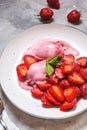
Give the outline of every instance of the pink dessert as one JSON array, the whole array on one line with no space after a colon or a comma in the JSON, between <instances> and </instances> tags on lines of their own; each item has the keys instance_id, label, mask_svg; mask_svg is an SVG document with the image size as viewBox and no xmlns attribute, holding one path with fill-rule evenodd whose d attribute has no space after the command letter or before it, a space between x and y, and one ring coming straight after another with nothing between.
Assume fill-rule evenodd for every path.
<instances>
[{"instance_id":1,"label":"pink dessert","mask_svg":"<svg viewBox=\"0 0 87 130\"><path fill-rule=\"evenodd\" d=\"M25 81L18 80L19 86L26 90L31 89L30 82L33 83L38 82L42 82L46 80L46 70L45 63L46 65L46 60L54 56L59 55L72 54L76 56L79 55L79 52L68 43L67 42L58 40L44 39L45 40L40 40L36 42L29 48L24 52L24 55L32 55L38 58L39 60L40 58L40 61L35 63L31 65L29 69L27 74L26 79Z\"/></svg>"},{"instance_id":2,"label":"pink dessert","mask_svg":"<svg viewBox=\"0 0 87 130\"><path fill-rule=\"evenodd\" d=\"M43 106L50 107L57 107L61 110L64 111L69 110L74 107L75 107L78 101L78 99L83 98L87 99L87 57L83 56L84 57L77 57L79 54L79 52L68 43L64 41L60 40L44 39L45 40L40 40L36 42L24 52L23 56L19 65L17 65L16 69L18 78L18 82L19 86L25 90L29 90L31 93L32 97L40 99L40 102L41 100Z\"/></svg>"}]
</instances>

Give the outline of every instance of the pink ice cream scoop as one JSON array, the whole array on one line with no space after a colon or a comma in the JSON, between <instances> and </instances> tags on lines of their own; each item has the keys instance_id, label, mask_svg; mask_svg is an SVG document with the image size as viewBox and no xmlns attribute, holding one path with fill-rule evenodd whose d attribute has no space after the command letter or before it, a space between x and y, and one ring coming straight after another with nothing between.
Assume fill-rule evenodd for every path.
<instances>
[{"instance_id":1,"label":"pink ice cream scoop","mask_svg":"<svg viewBox=\"0 0 87 130\"><path fill-rule=\"evenodd\" d=\"M35 63L31 65L28 71L27 78L34 81L34 82L41 81L45 80L46 78L46 72L45 65L46 61L44 60L42 61L40 61Z\"/></svg>"},{"instance_id":2,"label":"pink ice cream scoop","mask_svg":"<svg viewBox=\"0 0 87 130\"><path fill-rule=\"evenodd\" d=\"M37 42L32 45L32 51L31 49L29 50L30 52L31 53L35 55L37 57L41 59L47 59L54 56L59 55L63 55L63 49L61 45L58 41L54 40L54 41L47 39L45 40L41 40Z\"/></svg>"}]
</instances>

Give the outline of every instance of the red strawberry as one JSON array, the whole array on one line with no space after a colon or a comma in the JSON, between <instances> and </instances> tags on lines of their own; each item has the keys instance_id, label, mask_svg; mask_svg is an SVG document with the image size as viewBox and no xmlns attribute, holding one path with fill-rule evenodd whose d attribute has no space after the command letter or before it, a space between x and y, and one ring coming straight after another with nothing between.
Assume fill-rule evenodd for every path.
<instances>
[{"instance_id":1,"label":"red strawberry","mask_svg":"<svg viewBox=\"0 0 87 130\"><path fill-rule=\"evenodd\" d=\"M48 5L56 9L59 9L60 8L60 4L59 0L47 0Z\"/></svg>"},{"instance_id":2,"label":"red strawberry","mask_svg":"<svg viewBox=\"0 0 87 130\"><path fill-rule=\"evenodd\" d=\"M63 60L64 64L73 64L75 62L75 58L74 55L70 54L67 54L66 56L65 54Z\"/></svg>"},{"instance_id":3,"label":"red strawberry","mask_svg":"<svg viewBox=\"0 0 87 130\"><path fill-rule=\"evenodd\" d=\"M52 76L46 78L46 79L48 83L53 84L57 84L58 82L58 77L54 75Z\"/></svg>"},{"instance_id":4,"label":"red strawberry","mask_svg":"<svg viewBox=\"0 0 87 130\"><path fill-rule=\"evenodd\" d=\"M26 65L28 65L28 67L32 64L38 61L39 60L35 57L31 55L24 55L23 59Z\"/></svg>"},{"instance_id":5,"label":"red strawberry","mask_svg":"<svg viewBox=\"0 0 87 130\"><path fill-rule=\"evenodd\" d=\"M16 67L16 69L18 77L20 80L24 78L26 76L28 69L26 64L24 63L20 64Z\"/></svg>"},{"instance_id":6,"label":"red strawberry","mask_svg":"<svg viewBox=\"0 0 87 130\"><path fill-rule=\"evenodd\" d=\"M67 79L64 79L59 82L59 86L63 88L64 89L70 87L70 84Z\"/></svg>"},{"instance_id":7,"label":"red strawberry","mask_svg":"<svg viewBox=\"0 0 87 130\"><path fill-rule=\"evenodd\" d=\"M73 68L73 64L65 64L64 66L63 64L63 69L62 70L64 74L68 74L73 72L74 66Z\"/></svg>"},{"instance_id":8,"label":"red strawberry","mask_svg":"<svg viewBox=\"0 0 87 130\"><path fill-rule=\"evenodd\" d=\"M60 79L61 79L65 77L64 72L63 74L62 68L56 68L55 71L55 73L59 80Z\"/></svg>"},{"instance_id":9,"label":"red strawberry","mask_svg":"<svg viewBox=\"0 0 87 130\"><path fill-rule=\"evenodd\" d=\"M59 104L60 106L60 102L55 99L50 93L48 90L47 90L45 94L46 99L53 104L58 106Z\"/></svg>"},{"instance_id":10,"label":"red strawberry","mask_svg":"<svg viewBox=\"0 0 87 130\"><path fill-rule=\"evenodd\" d=\"M85 98L87 98L87 83L83 84L80 88L82 97Z\"/></svg>"},{"instance_id":11,"label":"red strawberry","mask_svg":"<svg viewBox=\"0 0 87 130\"><path fill-rule=\"evenodd\" d=\"M73 66L74 66L74 70L73 71L79 72L81 67L76 63L74 63Z\"/></svg>"},{"instance_id":12,"label":"red strawberry","mask_svg":"<svg viewBox=\"0 0 87 130\"><path fill-rule=\"evenodd\" d=\"M65 101L59 106L60 110L65 111L69 110L70 109L71 109L76 106L77 102L77 99L75 98L71 101L73 102L69 102Z\"/></svg>"},{"instance_id":13,"label":"red strawberry","mask_svg":"<svg viewBox=\"0 0 87 130\"><path fill-rule=\"evenodd\" d=\"M49 8L42 8L40 11L40 15L43 20L50 20L54 14L53 10Z\"/></svg>"},{"instance_id":14,"label":"red strawberry","mask_svg":"<svg viewBox=\"0 0 87 130\"><path fill-rule=\"evenodd\" d=\"M77 91L81 91L77 88L79 87L74 86L72 87L70 87L64 90L64 95L67 102L71 102L73 99L77 97L79 92Z\"/></svg>"},{"instance_id":15,"label":"red strawberry","mask_svg":"<svg viewBox=\"0 0 87 130\"><path fill-rule=\"evenodd\" d=\"M41 97L41 100L44 106L47 107L52 107L54 105L46 99L45 95Z\"/></svg>"},{"instance_id":16,"label":"red strawberry","mask_svg":"<svg viewBox=\"0 0 87 130\"><path fill-rule=\"evenodd\" d=\"M53 97L54 97L59 101L64 101L64 94L63 90L60 86L56 85L52 85L49 90L49 91Z\"/></svg>"},{"instance_id":17,"label":"red strawberry","mask_svg":"<svg viewBox=\"0 0 87 130\"><path fill-rule=\"evenodd\" d=\"M80 21L80 12L76 10L73 10L69 12L67 16L67 19L69 22L76 23Z\"/></svg>"},{"instance_id":18,"label":"red strawberry","mask_svg":"<svg viewBox=\"0 0 87 130\"><path fill-rule=\"evenodd\" d=\"M87 80L87 68L81 68L80 71L81 76L86 80Z\"/></svg>"},{"instance_id":19,"label":"red strawberry","mask_svg":"<svg viewBox=\"0 0 87 130\"><path fill-rule=\"evenodd\" d=\"M45 91L51 87L51 84L47 83L38 83L37 86L38 86L40 90Z\"/></svg>"},{"instance_id":20,"label":"red strawberry","mask_svg":"<svg viewBox=\"0 0 87 130\"><path fill-rule=\"evenodd\" d=\"M81 66L84 67L86 67L87 65L87 57L80 57L76 59L76 63Z\"/></svg>"},{"instance_id":21,"label":"red strawberry","mask_svg":"<svg viewBox=\"0 0 87 130\"><path fill-rule=\"evenodd\" d=\"M43 93L39 88L35 87L34 86L31 90L32 95L36 98L40 98L44 95L44 91Z\"/></svg>"},{"instance_id":22,"label":"red strawberry","mask_svg":"<svg viewBox=\"0 0 87 130\"><path fill-rule=\"evenodd\" d=\"M73 74L68 75L68 80L71 84L72 83L79 85L84 84L85 81L84 80L80 74L76 72L71 73Z\"/></svg>"}]
</instances>

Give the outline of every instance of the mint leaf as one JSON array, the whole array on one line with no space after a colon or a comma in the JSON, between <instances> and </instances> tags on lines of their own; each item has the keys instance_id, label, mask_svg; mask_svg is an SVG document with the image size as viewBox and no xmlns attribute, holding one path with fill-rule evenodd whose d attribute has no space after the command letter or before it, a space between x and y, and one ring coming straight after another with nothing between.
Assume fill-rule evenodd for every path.
<instances>
[{"instance_id":1,"label":"mint leaf","mask_svg":"<svg viewBox=\"0 0 87 130\"><path fill-rule=\"evenodd\" d=\"M62 57L63 56L55 56L51 58L46 62L52 65L58 65L59 64Z\"/></svg>"},{"instance_id":2,"label":"mint leaf","mask_svg":"<svg viewBox=\"0 0 87 130\"><path fill-rule=\"evenodd\" d=\"M53 74L54 68L55 67L59 66L61 64L60 59L61 61L62 56L55 56L53 57L48 60L47 59L46 66L46 71L49 76Z\"/></svg>"},{"instance_id":3,"label":"mint leaf","mask_svg":"<svg viewBox=\"0 0 87 130\"><path fill-rule=\"evenodd\" d=\"M49 76L52 75L52 74L54 70L53 66L48 63L46 63L46 71Z\"/></svg>"}]
</instances>

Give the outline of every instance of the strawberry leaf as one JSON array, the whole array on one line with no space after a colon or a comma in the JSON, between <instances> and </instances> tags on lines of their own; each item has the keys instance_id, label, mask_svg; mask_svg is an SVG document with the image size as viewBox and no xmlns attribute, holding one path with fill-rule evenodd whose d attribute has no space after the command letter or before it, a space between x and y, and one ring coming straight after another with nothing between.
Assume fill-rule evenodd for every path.
<instances>
[{"instance_id":1,"label":"strawberry leaf","mask_svg":"<svg viewBox=\"0 0 87 130\"><path fill-rule=\"evenodd\" d=\"M52 74L54 70L53 66L48 63L46 63L46 71L49 76L52 75Z\"/></svg>"}]
</instances>

